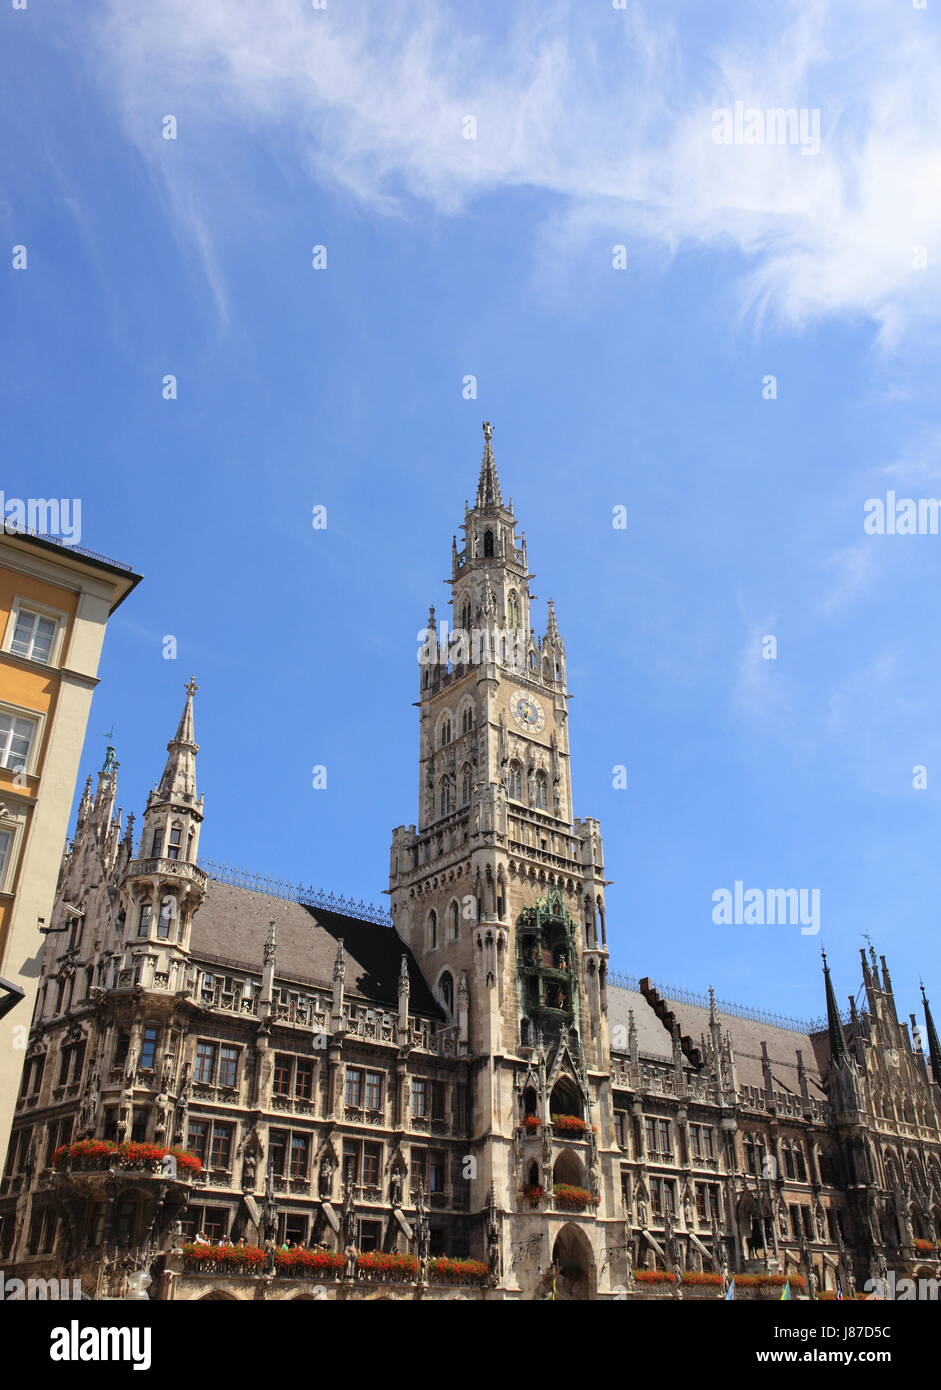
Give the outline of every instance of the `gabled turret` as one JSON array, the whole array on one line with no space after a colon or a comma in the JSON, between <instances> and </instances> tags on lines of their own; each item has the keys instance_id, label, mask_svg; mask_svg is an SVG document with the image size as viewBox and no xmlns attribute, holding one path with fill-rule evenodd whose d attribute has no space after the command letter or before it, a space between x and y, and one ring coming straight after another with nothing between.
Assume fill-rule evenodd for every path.
<instances>
[{"instance_id":1,"label":"gabled turret","mask_svg":"<svg viewBox=\"0 0 941 1390\"><path fill-rule=\"evenodd\" d=\"M146 806L138 855L126 862L122 882L122 907L127 925L127 947L147 951L151 942L165 943L169 954L162 966L182 971L183 963L179 956L187 950L192 917L205 895L206 875L197 866L200 830L203 818L203 800L196 791L196 753L193 700L197 687L194 677L186 685L186 698L175 735L167 745L168 757L159 784L151 790ZM147 972L153 972L153 955L148 956Z\"/></svg>"}]
</instances>

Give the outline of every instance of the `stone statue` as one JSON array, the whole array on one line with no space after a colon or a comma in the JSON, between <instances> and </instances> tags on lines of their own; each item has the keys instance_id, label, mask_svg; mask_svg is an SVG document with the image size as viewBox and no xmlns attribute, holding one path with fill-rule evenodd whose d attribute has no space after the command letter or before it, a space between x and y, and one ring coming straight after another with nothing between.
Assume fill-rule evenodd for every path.
<instances>
[{"instance_id":1,"label":"stone statue","mask_svg":"<svg viewBox=\"0 0 941 1390\"><path fill-rule=\"evenodd\" d=\"M155 1098L154 1107L155 1122L154 1131L154 1137L159 1141L166 1138L170 1121L171 1105L168 1097L163 1091Z\"/></svg>"},{"instance_id":2,"label":"stone statue","mask_svg":"<svg viewBox=\"0 0 941 1390\"><path fill-rule=\"evenodd\" d=\"M321 1201L330 1201L332 1197L333 1187L334 1166L329 1154L324 1154L319 1169L318 1190Z\"/></svg>"},{"instance_id":3,"label":"stone statue","mask_svg":"<svg viewBox=\"0 0 941 1390\"><path fill-rule=\"evenodd\" d=\"M257 1176L257 1156L253 1147L246 1150L243 1161L242 1178L242 1190L251 1193L255 1191Z\"/></svg>"}]
</instances>

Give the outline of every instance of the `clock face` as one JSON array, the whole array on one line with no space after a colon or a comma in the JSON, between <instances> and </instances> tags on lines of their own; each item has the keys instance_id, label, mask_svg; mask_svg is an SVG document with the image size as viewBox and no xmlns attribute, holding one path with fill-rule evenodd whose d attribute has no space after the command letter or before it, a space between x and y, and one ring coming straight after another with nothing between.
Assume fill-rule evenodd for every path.
<instances>
[{"instance_id":1,"label":"clock face","mask_svg":"<svg viewBox=\"0 0 941 1390\"><path fill-rule=\"evenodd\" d=\"M521 690L517 690L511 696L510 707L514 719L522 728L530 732L540 732L545 726L545 713L536 697Z\"/></svg>"}]
</instances>

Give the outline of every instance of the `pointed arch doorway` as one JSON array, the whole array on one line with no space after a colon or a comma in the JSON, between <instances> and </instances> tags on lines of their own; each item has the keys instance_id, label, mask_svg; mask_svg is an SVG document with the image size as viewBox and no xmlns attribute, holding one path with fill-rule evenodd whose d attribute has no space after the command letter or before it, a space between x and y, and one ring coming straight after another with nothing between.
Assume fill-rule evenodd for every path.
<instances>
[{"instance_id":1,"label":"pointed arch doorway","mask_svg":"<svg viewBox=\"0 0 941 1390\"><path fill-rule=\"evenodd\" d=\"M555 1296L557 1300L572 1301L592 1301L596 1299L597 1281L595 1260L590 1241L582 1228L574 1224L566 1224L559 1232L553 1245L552 1260L555 1271Z\"/></svg>"}]
</instances>

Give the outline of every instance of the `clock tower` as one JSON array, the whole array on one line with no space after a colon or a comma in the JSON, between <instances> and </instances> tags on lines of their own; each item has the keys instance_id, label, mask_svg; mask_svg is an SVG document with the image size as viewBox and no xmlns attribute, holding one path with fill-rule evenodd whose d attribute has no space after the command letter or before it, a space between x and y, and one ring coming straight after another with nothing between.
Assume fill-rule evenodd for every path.
<instances>
[{"instance_id":1,"label":"clock tower","mask_svg":"<svg viewBox=\"0 0 941 1390\"><path fill-rule=\"evenodd\" d=\"M598 1093L588 1074L610 1072L605 995L607 957L602 840L598 820L573 818L565 646L549 599L543 636L536 636L527 548L509 500L504 503L493 451L491 425L485 422L483 455L473 507L465 506L461 540L452 537L449 614L440 618L433 607L419 639L419 754L418 823L394 831L390 867L391 908L396 928L412 949L444 1013L442 1044L477 1068L472 1125L487 1152L480 1169L483 1197L493 1181L499 1202L512 1200L510 1140L516 1131L525 1070L538 1057L544 1080L554 1069L569 1072L566 1113L575 1110L590 1128Z\"/></svg>"}]
</instances>

